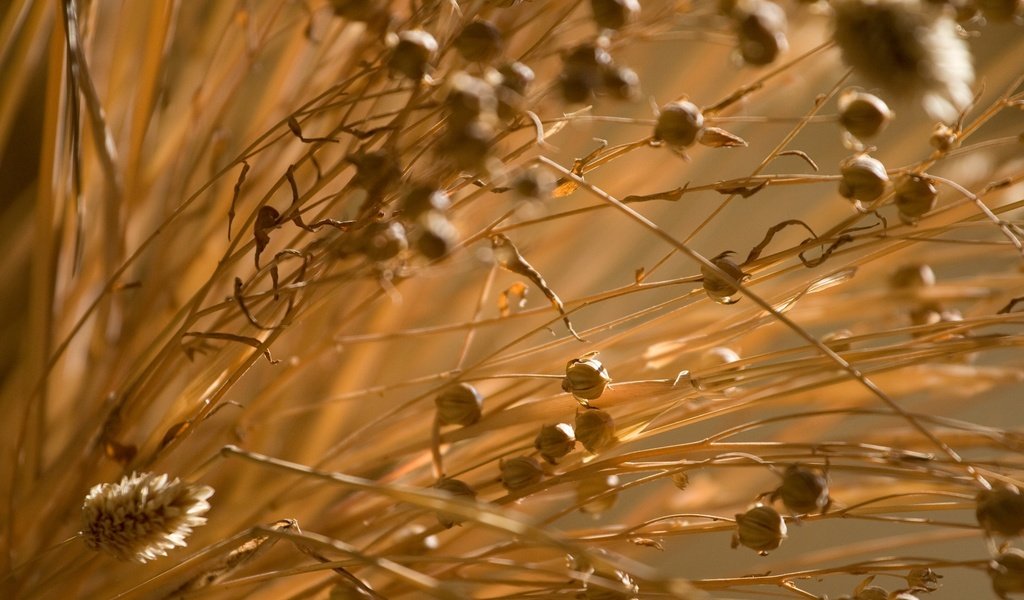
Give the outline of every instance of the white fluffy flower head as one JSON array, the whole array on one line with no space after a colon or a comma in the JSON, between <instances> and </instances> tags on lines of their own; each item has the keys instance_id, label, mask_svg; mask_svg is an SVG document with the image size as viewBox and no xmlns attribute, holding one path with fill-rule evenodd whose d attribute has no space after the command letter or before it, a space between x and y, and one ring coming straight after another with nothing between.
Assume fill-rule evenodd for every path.
<instances>
[{"instance_id":1,"label":"white fluffy flower head","mask_svg":"<svg viewBox=\"0 0 1024 600\"><path fill-rule=\"evenodd\" d=\"M82 510L83 524L81 534L89 547L106 552L119 560L130 560L143 563L166 555L168 550L187 545L185 540L195 528L206 523L204 515L211 507L207 500L215 492L209 486L183 484L178 478L170 480L166 474L134 473L117 483L104 483L92 487L85 499Z\"/></svg>"}]
</instances>

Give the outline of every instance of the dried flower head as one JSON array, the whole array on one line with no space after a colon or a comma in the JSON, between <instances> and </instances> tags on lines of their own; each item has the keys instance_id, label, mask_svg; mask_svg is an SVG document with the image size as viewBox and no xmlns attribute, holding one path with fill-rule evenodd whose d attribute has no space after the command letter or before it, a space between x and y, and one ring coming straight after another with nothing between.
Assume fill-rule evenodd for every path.
<instances>
[{"instance_id":1,"label":"dried flower head","mask_svg":"<svg viewBox=\"0 0 1024 600\"><path fill-rule=\"evenodd\" d=\"M916 0L842 0L834 3L834 39L841 50L844 61L862 77L897 97L921 99L925 110L935 119L953 121L959 112L971 102L973 96L971 88L974 78L971 56L964 40L958 35L956 22L940 9Z\"/></svg>"},{"instance_id":2,"label":"dried flower head","mask_svg":"<svg viewBox=\"0 0 1024 600\"><path fill-rule=\"evenodd\" d=\"M211 508L207 500L215 491L210 487L183 483L177 478L170 480L166 474L134 473L117 483L102 483L91 488L82 506L82 535L90 548L103 551L120 560L143 563L167 555L168 550L187 545L185 540L195 528L207 523L204 514Z\"/></svg>"},{"instance_id":3,"label":"dried flower head","mask_svg":"<svg viewBox=\"0 0 1024 600\"><path fill-rule=\"evenodd\" d=\"M778 548L787 535L787 526L781 515L771 507L763 505L756 505L745 513L736 515L737 530L733 537L732 548L742 545L755 550L761 555L765 555L770 551Z\"/></svg>"}]
</instances>

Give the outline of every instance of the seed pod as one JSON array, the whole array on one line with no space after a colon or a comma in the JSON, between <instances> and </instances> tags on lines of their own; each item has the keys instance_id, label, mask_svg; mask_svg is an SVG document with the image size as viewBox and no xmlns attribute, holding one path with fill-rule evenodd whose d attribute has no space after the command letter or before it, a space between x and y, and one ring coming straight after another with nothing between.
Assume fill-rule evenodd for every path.
<instances>
[{"instance_id":1,"label":"seed pod","mask_svg":"<svg viewBox=\"0 0 1024 600\"><path fill-rule=\"evenodd\" d=\"M937 123L929 140L931 146L942 152L947 152L958 147L960 142L958 133L948 126L942 123Z\"/></svg>"},{"instance_id":2,"label":"seed pod","mask_svg":"<svg viewBox=\"0 0 1024 600\"><path fill-rule=\"evenodd\" d=\"M915 223L923 216L934 208L938 193L932 179L924 175L917 175L911 174L900 177L895 186L895 201L901 220L907 223Z\"/></svg>"},{"instance_id":3,"label":"seed pod","mask_svg":"<svg viewBox=\"0 0 1024 600\"><path fill-rule=\"evenodd\" d=\"M483 119L493 119L497 109L497 99L493 87L486 82L463 72L459 72L450 77L451 87L445 101L445 106L449 119L449 127L453 129L465 127L471 123Z\"/></svg>"},{"instance_id":4,"label":"seed pod","mask_svg":"<svg viewBox=\"0 0 1024 600\"><path fill-rule=\"evenodd\" d=\"M571 393L583 405L588 405L587 401L598 399L611 381L609 374L601 362L593 356L571 359L566 366L566 374L562 382L562 390Z\"/></svg>"},{"instance_id":5,"label":"seed pod","mask_svg":"<svg viewBox=\"0 0 1024 600\"><path fill-rule=\"evenodd\" d=\"M577 500L580 505L581 512L597 517L611 509L616 504L618 493L608 493L617 488L620 483L619 477L615 475L607 475L588 478L579 482L577 489Z\"/></svg>"},{"instance_id":6,"label":"seed pod","mask_svg":"<svg viewBox=\"0 0 1024 600\"><path fill-rule=\"evenodd\" d=\"M785 472L782 483L777 492L783 503L789 511L795 514L809 514L826 510L830 503L828 481L825 476L813 470L797 465L790 465Z\"/></svg>"},{"instance_id":7,"label":"seed pod","mask_svg":"<svg viewBox=\"0 0 1024 600\"><path fill-rule=\"evenodd\" d=\"M690 146L695 142L704 125L704 118L699 108L691 102L683 100L667 104L661 107L654 133L654 138L665 142L672 146L681 148Z\"/></svg>"},{"instance_id":8,"label":"seed pod","mask_svg":"<svg viewBox=\"0 0 1024 600\"><path fill-rule=\"evenodd\" d=\"M889 600L889 594L885 589L877 586L867 586L857 591L856 595L854 596L854 600Z\"/></svg>"},{"instance_id":9,"label":"seed pod","mask_svg":"<svg viewBox=\"0 0 1024 600\"><path fill-rule=\"evenodd\" d=\"M603 71L611 66L613 62L611 57L605 49L595 44L584 44L576 47L564 56L564 67L559 79L559 85L564 99L571 103L578 103L590 100L596 91L603 87Z\"/></svg>"},{"instance_id":10,"label":"seed pod","mask_svg":"<svg viewBox=\"0 0 1024 600\"><path fill-rule=\"evenodd\" d=\"M913 591L935 591L941 586L937 581L943 577L929 568L919 567L910 570L906 578L908 587Z\"/></svg>"},{"instance_id":11,"label":"seed pod","mask_svg":"<svg viewBox=\"0 0 1024 600\"><path fill-rule=\"evenodd\" d=\"M500 118L506 120L511 120L521 113L525 103L525 94L534 77L533 70L518 61L500 66L496 76L491 77L496 87L495 92L498 102L497 113Z\"/></svg>"},{"instance_id":12,"label":"seed pod","mask_svg":"<svg viewBox=\"0 0 1024 600\"><path fill-rule=\"evenodd\" d=\"M929 287L935 285L936 281L936 277L934 272L931 267L926 264L911 264L902 266L895 271L890 278L890 285L895 289L899 289Z\"/></svg>"},{"instance_id":13,"label":"seed pod","mask_svg":"<svg viewBox=\"0 0 1024 600\"><path fill-rule=\"evenodd\" d=\"M732 283L724 279L717 273L703 265L701 271L703 278L703 288L710 298L722 304L733 304L740 299L734 297L738 291L737 287ZM746 277L741 268L729 258L732 252L726 251L710 260L713 264L737 281L742 282Z\"/></svg>"},{"instance_id":14,"label":"seed pod","mask_svg":"<svg viewBox=\"0 0 1024 600\"><path fill-rule=\"evenodd\" d=\"M756 551L763 556L772 550L778 548L787 535L787 528L784 520L780 514L771 507L762 505L756 505L745 513L736 515L737 531L733 536L732 547L736 548L741 544Z\"/></svg>"},{"instance_id":15,"label":"seed pod","mask_svg":"<svg viewBox=\"0 0 1024 600\"><path fill-rule=\"evenodd\" d=\"M1007 537L1014 537L1024 532L1024 498L1015 487L997 487L991 490L983 490L978 493L976 499L976 517L979 523L989 535L998 534Z\"/></svg>"},{"instance_id":16,"label":"seed pod","mask_svg":"<svg viewBox=\"0 0 1024 600\"><path fill-rule=\"evenodd\" d=\"M456 425L467 426L478 422L482 414L482 405L483 399L479 392L471 385L464 383L459 383L443 389L435 399L438 419L443 425Z\"/></svg>"},{"instance_id":17,"label":"seed pod","mask_svg":"<svg viewBox=\"0 0 1024 600\"><path fill-rule=\"evenodd\" d=\"M589 452L596 453L615 442L614 428L614 421L610 414L604 410L590 408L577 413L575 420L575 437L584 447Z\"/></svg>"},{"instance_id":18,"label":"seed pod","mask_svg":"<svg viewBox=\"0 0 1024 600\"><path fill-rule=\"evenodd\" d=\"M353 186L361 188L372 194L381 194L393 187L401 180L402 174L401 165L392 153L381 150L354 154L347 157L348 161L356 166L356 173L351 182Z\"/></svg>"},{"instance_id":19,"label":"seed pod","mask_svg":"<svg viewBox=\"0 0 1024 600\"><path fill-rule=\"evenodd\" d=\"M450 207L450 199L447 193L431 185L418 184L411 187L407 190L402 199L401 206L402 216L412 222L430 211L442 213Z\"/></svg>"},{"instance_id":20,"label":"seed pod","mask_svg":"<svg viewBox=\"0 0 1024 600\"><path fill-rule=\"evenodd\" d=\"M388 60L388 67L391 72L400 74L412 80L419 81L427 72L438 51L438 45L434 37L425 31L419 30L409 30L398 33L397 41Z\"/></svg>"},{"instance_id":21,"label":"seed pod","mask_svg":"<svg viewBox=\"0 0 1024 600\"><path fill-rule=\"evenodd\" d=\"M736 4L733 14L736 23L739 55L747 65L763 66L774 62L780 54L788 50L788 42L786 37L787 21L785 13L777 4L764 0L744 0Z\"/></svg>"},{"instance_id":22,"label":"seed pod","mask_svg":"<svg viewBox=\"0 0 1024 600\"><path fill-rule=\"evenodd\" d=\"M565 423L543 425L535 439L534 445L544 459L551 464L555 464L557 460L569 454L575 447L576 441L574 432L571 426Z\"/></svg>"},{"instance_id":23,"label":"seed pod","mask_svg":"<svg viewBox=\"0 0 1024 600\"><path fill-rule=\"evenodd\" d=\"M543 477L543 471L540 464L533 458L525 456L521 456L500 462L500 467L502 484L508 491L513 492L522 489L540 482Z\"/></svg>"},{"instance_id":24,"label":"seed pod","mask_svg":"<svg viewBox=\"0 0 1024 600\"><path fill-rule=\"evenodd\" d=\"M640 12L641 8L638 0L590 0L591 7L594 21L600 28L617 30L634 21Z\"/></svg>"},{"instance_id":25,"label":"seed pod","mask_svg":"<svg viewBox=\"0 0 1024 600\"><path fill-rule=\"evenodd\" d=\"M533 81L535 77L534 72L525 64L518 62L507 63L498 68L498 72L501 78L500 85L509 89L521 95L525 94L529 86Z\"/></svg>"},{"instance_id":26,"label":"seed pod","mask_svg":"<svg viewBox=\"0 0 1024 600\"><path fill-rule=\"evenodd\" d=\"M868 139L883 131L894 116L888 106L877 96L852 89L846 89L839 97L838 104L840 115L840 123L849 133L860 139Z\"/></svg>"},{"instance_id":27,"label":"seed pod","mask_svg":"<svg viewBox=\"0 0 1024 600\"><path fill-rule=\"evenodd\" d=\"M500 31L491 23L479 20L474 20L463 29L454 41L454 45L459 54L468 61L481 62L488 62L501 54L504 44Z\"/></svg>"},{"instance_id":28,"label":"seed pod","mask_svg":"<svg viewBox=\"0 0 1024 600\"><path fill-rule=\"evenodd\" d=\"M476 492L467 484L460 480L452 478L442 478L436 483L434 488L446 492L457 498L472 500L476 500ZM463 518L453 514L444 512L438 512L437 517L440 524L447 529L460 524L465 520Z\"/></svg>"},{"instance_id":29,"label":"seed pod","mask_svg":"<svg viewBox=\"0 0 1024 600\"><path fill-rule=\"evenodd\" d=\"M426 258L430 260L437 260L449 254L458 242L458 232L444 214L438 211L429 211L418 219L420 230L416 238L416 249Z\"/></svg>"},{"instance_id":30,"label":"seed pod","mask_svg":"<svg viewBox=\"0 0 1024 600\"><path fill-rule=\"evenodd\" d=\"M370 260L377 262L387 261L409 248L403 225L397 221L375 223L367 228L364 234L362 249Z\"/></svg>"},{"instance_id":31,"label":"seed pod","mask_svg":"<svg viewBox=\"0 0 1024 600\"><path fill-rule=\"evenodd\" d=\"M440 143L440 151L441 155L460 169L471 172L481 172L486 170L487 163L494 138L494 129L489 123L482 121L474 121L462 126L450 127Z\"/></svg>"},{"instance_id":32,"label":"seed pod","mask_svg":"<svg viewBox=\"0 0 1024 600\"><path fill-rule=\"evenodd\" d=\"M856 155L845 160L841 163L841 178L839 186L839 192L843 197L863 202L870 202L878 198L884 193L889 179L883 164L878 160L866 155Z\"/></svg>"},{"instance_id":33,"label":"seed pod","mask_svg":"<svg viewBox=\"0 0 1024 600\"><path fill-rule=\"evenodd\" d=\"M637 99L640 95L640 81L638 76L633 70L626 67L616 66L612 66L603 70L603 86L606 92L616 99L627 101L632 101Z\"/></svg>"},{"instance_id":34,"label":"seed pod","mask_svg":"<svg viewBox=\"0 0 1024 600\"><path fill-rule=\"evenodd\" d=\"M1010 548L988 563L988 572L991 579L994 591L999 598L1007 599L1009 593L1024 593L1024 551L1016 548Z\"/></svg>"},{"instance_id":35,"label":"seed pod","mask_svg":"<svg viewBox=\"0 0 1024 600\"><path fill-rule=\"evenodd\" d=\"M509 187L520 197L529 200L541 201L549 199L555 187L556 181L553 175L546 170L534 167L518 171L513 177Z\"/></svg>"}]
</instances>

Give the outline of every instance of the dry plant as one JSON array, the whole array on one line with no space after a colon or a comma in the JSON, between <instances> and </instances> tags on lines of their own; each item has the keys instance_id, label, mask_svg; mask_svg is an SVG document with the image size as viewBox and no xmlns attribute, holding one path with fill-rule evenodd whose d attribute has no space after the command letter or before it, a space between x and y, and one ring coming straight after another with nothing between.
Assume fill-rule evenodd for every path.
<instances>
[{"instance_id":1,"label":"dry plant","mask_svg":"<svg viewBox=\"0 0 1024 600\"><path fill-rule=\"evenodd\" d=\"M1020 0L718 0L379 0L203 1L10 0L0 19L0 124L3 269L0 577L5 598L964 598L1024 592L1024 511L1021 413L1024 165L1024 33Z\"/></svg>"}]
</instances>

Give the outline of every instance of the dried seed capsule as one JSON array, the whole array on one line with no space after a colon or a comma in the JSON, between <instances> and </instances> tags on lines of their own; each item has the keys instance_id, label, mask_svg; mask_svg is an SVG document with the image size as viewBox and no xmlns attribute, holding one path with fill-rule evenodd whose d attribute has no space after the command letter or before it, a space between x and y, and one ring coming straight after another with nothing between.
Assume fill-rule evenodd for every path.
<instances>
[{"instance_id":1,"label":"dried seed capsule","mask_svg":"<svg viewBox=\"0 0 1024 600\"><path fill-rule=\"evenodd\" d=\"M890 278L890 285L895 289L916 288L933 286L936 282L936 277L934 272L931 267L925 264L913 264L902 266L895 271Z\"/></svg>"},{"instance_id":2,"label":"dried seed capsule","mask_svg":"<svg viewBox=\"0 0 1024 600\"><path fill-rule=\"evenodd\" d=\"M929 568L918 567L910 570L906 578L908 587L914 591L935 591L942 585L937 581L943 577Z\"/></svg>"},{"instance_id":3,"label":"dried seed capsule","mask_svg":"<svg viewBox=\"0 0 1024 600\"><path fill-rule=\"evenodd\" d=\"M591 7L594 21L600 28L617 30L634 21L642 8L637 0L590 0Z\"/></svg>"},{"instance_id":4,"label":"dried seed capsule","mask_svg":"<svg viewBox=\"0 0 1024 600\"><path fill-rule=\"evenodd\" d=\"M601 362L593 356L571 359L566 366L566 374L562 382L562 389L570 393L585 406L589 400L594 400L600 397L611 380L610 376Z\"/></svg>"},{"instance_id":5,"label":"dried seed capsule","mask_svg":"<svg viewBox=\"0 0 1024 600\"><path fill-rule=\"evenodd\" d=\"M988 570L996 596L1006 599L1010 593L1024 593L1024 551L1016 548L1010 548L989 563Z\"/></svg>"},{"instance_id":6,"label":"dried seed capsule","mask_svg":"<svg viewBox=\"0 0 1024 600\"><path fill-rule=\"evenodd\" d=\"M435 399L439 421L445 425L457 425L466 426L474 424L481 418L483 398L473 386L465 383L459 383L443 389Z\"/></svg>"},{"instance_id":7,"label":"dried seed capsule","mask_svg":"<svg viewBox=\"0 0 1024 600\"><path fill-rule=\"evenodd\" d=\"M575 447L576 441L574 432L571 426L565 423L543 425L535 439L534 445L544 459L551 464L555 464L557 460L569 454Z\"/></svg>"},{"instance_id":8,"label":"dried seed capsule","mask_svg":"<svg viewBox=\"0 0 1024 600\"><path fill-rule=\"evenodd\" d=\"M460 169L472 172L486 171L488 160L495 133L494 129L489 123L482 121L474 121L464 125L449 128L440 144L441 155Z\"/></svg>"},{"instance_id":9,"label":"dried seed capsule","mask_svg":"<svg viewBox=\"0 0 1024 600\"><path fill-rule=\"evenodd\" d=\"M521 170L514 175L509 187L520 197L529 200L543 201L549 199L555 187L556 181L553 175L546 170L535 167L525 170Z\"/></svg>"},{"instance_id":10,"label":"dried seed capsule","mask_svg":"<svg viewBox=\"0 0 1024 600\"><path fill-rule=\"evenodd\" d=\"M954 129L942 123L937 123L929 140L931 146L942 152L947 152L958 147L960 144L959 135Z\"/></svg>"},{"instance_id":11,"label":"dried seed capsule","mask_svg":"<svg viewBox=\"0 0 1024 600\"><path fill-rule=\"evenodd\" d=\"M813 470L797 465L790 465L785 471L782 483L776 493L789 511L795 514L809 514L827 510L830 503L828 481L825 476Z\"/></svg>"},{"instance_id":12,"label":"dried seed capsule","mask_svg":"<svg viewBox=\"0 0 1024 600\"><path fill-rule=\"evenodd\" d=\"M351 155L346 159L356 167L356 173L351 182L353 186L361 188L372 194L380 194L395 186L402 178L402 170L398 161L392 153L381 150L368 152Z\"/></svg>"},{"instance_id":13,"label":"dried seed capsule","mask_svg":"<svg viewBox=\"0 0 1024 600\"><path fill-rule=\"evenodd\" d=\"M870 202L878 198L884 193L889 179L883 164L878 160L866 155L857 155L844 160L841 164L841 178L839 186L839 193L846 198L864 202Z\"/></svg>"},{"instance_id":14,"label":"dried seed capsule","mask_svg":"<svg viewBox=\"0 0 1024 600\"><path fill-rule=\"evenodd\" d=\"M467 484L460 480L452 478L442 478L436 483L434 488L449 493L454 497L471 500L475 500L476 496L476 492ZM441 525L447 529L460 524L463 522L463 518L450 513L442 512L438 512L437 517Z\"/></svg>"},{"instance_id":15,"label":"dried seed capsule","mask_svg":"<svg viewBox=\"0 0 1024 600\"><path fill-rule=\"evenodd\" d=\"M500 31L492 24L486 21L474 20L463 29L455 40L454 45L459 54L468 61L487 62L501 54L504 44Z\"/></svg>"},{"instance_id":16,"label":"dried seed capsule","mask_svg":"<svg viewBox=\"0 0 1024 600\"><path fill-rule=\"evenodd\" d=\"M455 129L467 126L471 123L483 119L493 119L497 109L497 98L493 87L485 81L471 76L463 72L458 72L450 77L451 87L445 101L445 105L449 118L449 127Z\"/></svg>"},{"instance_id":17,"label":"dried seed capsule","mask_svg":"<svg viewBox=\"0 0 1024 600\"><path fill-rule=\"evenodd\" d=\"M500 462L501 479L503 486L511 492L522 489L540 482L543 477L543 471L541 465L532 457L521 456Z\"/></svg>"},{"instance_id":18,"label":"dried seed capsule","mask_svg":"<svg viewBox=\"0 0 1024 600\"><path fill-rule=\"evenodd\" d=\"M564 57L564 68L559 77L559 87L566 102L575 103L585 102L591 99L596 91L603 87L603 71L612 65L612 60L608 52L599 46L592 44L583 44L575 48Z\"/></svg>"},{"instance_id":19,"label":"dried seed capsule","mask_svg":"<svg viewBox=\"0 0 1024 600\"><path fill-rule=\"evenodd\" d=\"M772 550L778 548L787 535L787 527L781 515L771 507L762 505L757 505L743 514L736 514L737 532L733 535L732 547L736 548L741 544L756 551L763 556Z\"/></svg>"},{"instance_id":20,"label":"dried seed capsule","mask_svg":"<svg viewBox=\"0 0 1024 600\"><path fill-rule=\"evenodd\" d=\"M976 517L979 523L989 535L998 534L1008 537L1014 537L1024 532L1024 498L1015 487L998 487L991 490L982 490L977 494Z\"/></svg>"},{"instance_id":21,"label":"dried seed capsule","mask_svg":"<svg viewBox=\"0 0 1024 600\"><path fill-rule=\"evenodd\" d=\"M410 79L418 81L426 74L438 50L438 45L434 37L425 31L419 30L409 30L398 33L397 41L388 60L388 67L391 72L400 74Z\"/></svg>"},{"instance_id":22,"label":"dried seed capsule","mask_svg":"<svg viewBox=\"0 0 1024 600\"><path fill-rule=\"evenodd\" d=\"M619 486L620 481L617 475L609 475L588 478L581 481L577 488L577 500L580 505L581 512L597 517L614 507L617 500L617 493L608 493Z\"/></svg>"},{"instance_id":23,"label":"dried seed capsule","mask_svg":"<svg viewBox=\"0 0 1024 600\"><path fill-rule=\"evenodd\" d=\"M416 249L425 257L430 260L437 260L449 254L458 242L458 233L453 224L440 211L429 211L418 219L420 230L416 238Z\"/></svg>"},{"instance_id":24,"label":"dried seed capsule","mask_svg":"<svg viewBox=\"0 0 1024 600\"><path fill-rule=\"evenodd\" d=\"M736 5L733 14L736 23L739 55L746 64L760 66L766 65L775 61L779 55L789 49L786 35L787 21L785 13L777 4L764 0L743 0Z\"/></svg>"},{"instance_id":25,"label":"dried seed capsule","mask_svg":"<svg viewBox=\"0 0 1024 600\"><path fill-rule=\"evenodd\" d=\"M640 81L638 76L633 70L626 67L616 66L612 66L603 70L603 88L613 97L620 100L631 101L636 100L640 95Z\"/></svg>"},{"instance_id":26,"label":"dried seed capsule","mask_svg":"<svg viewBox=\"0 0 1024 600\"><path fill-rule=\"evenodd\" d=\"M431 185L421 185L411 186L403 196L401 206L402 216L409 220L414 220L431 211L442 213L448 209L451 203L448 194Z\"/></svg>"},{"instance_id":27,"label":"dried seed capsule","mask_svg":"<svg viewBox=\"0 0 1024 600\"><path fill-rule=\"evenodd\" d=\"M703 288L710 298L722 304L731 304L736 302L740 299L734 297L739 290L734 284L724 279L716 272L702 265L701 272L703 279ZM747 277L738 265L729 258L732 252L727 251L711 259L712 263L736 281L740 282Z\"/></svg>"},{"instance_id":28,"label":"dried seed capsule","mask_svg":"<svg viewBox=\"0 0 1024 600\"><path fill-rule=\"evenodd\" d=\"M889 600L889 594L885 589L877 586L868 586L858 590L853 600Z\"/></svg>"},{"instance_id":29,"label":"dried seed capsule","mask_svg":"<svg viewBox=\"0 0 1024 600\"><path fill-rule=\"evenodd\" d=\"M654 139L660 140L677 147L686 147L692 145L696 140L704 125L704 117L699 108L691 102L683 100L667 104L661 107L654 133Z\"/></svg>"},{"instance_id":30,"label":"dried seed capsule","mask_svg":"<svg viewBox=\"0 0 1024 600\"><path fill-rule=\"evenodd\" d=\"M575 421L575 432L576 438L590 453L596 453L609 446L615 441L614 430L614 421L610 414L600 409L587 409L577 413Z\"/></svg>"},{"instance_id":31,"label":"dried seed capsule","mask_svg":"<svg viewBox=\"0 0 1024 600\"><path fill-rule=\"evenodd\" d=\"M849 133L860 139L868 139L883 131L894 116L888 106L877 96L852 89L848 89L843 91L838 100L840 123Z\"/></svg>"},{"instance_id":32,"label":"dried seed capsule","mask_svg":"<svg viewBox=\"0 0 1024 600\"><path fill-rule=\"evenodd\" d=\"M533 81L535 77L534 72L525 64L518 62L511 62L503 65L499 67L498 72L501 78L500 85L509 89L521 95L525 94L529 86Z\"/></svg>"},{"instance_id":33,"label":"dried seed capsule","mask_svg":"<svg viewBox=\"0 0 1024 600\"><path fill-rule=\"evenodd\" d=\"M368 258L376 262L387 261L409 248L403 225L395 220L388 222L378 222L368 227L365 231L362 248Z\"/></svg>"},{"instance_id":34,"label":"dried seed capsule","mask_svg":"<svg viewBox=\"0 0 1024 600\"><path fill-rule=\"evenodd\" d=\"M934 208L938 193L932 179L924 175L916 175L911 174L901 177L895 184L895 201L901 220L908 223L914 223Z\"/></svg>"}]
</instances>

